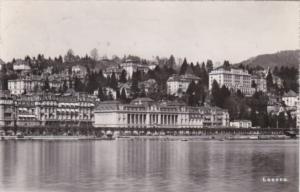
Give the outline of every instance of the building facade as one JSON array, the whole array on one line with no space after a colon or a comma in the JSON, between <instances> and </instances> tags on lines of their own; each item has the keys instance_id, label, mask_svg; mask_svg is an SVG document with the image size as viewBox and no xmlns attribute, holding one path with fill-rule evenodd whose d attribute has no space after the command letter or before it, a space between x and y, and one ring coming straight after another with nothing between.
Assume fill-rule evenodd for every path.
<instances>
[{"instance_id":1,"label":"building facade","mask_svg":"<svg viewBox=\"0 0 300 192\"><path fill-rule=\"evenodd\" d=\"M240 69L232 69L234 68L224 69L223 67L219 67L209 73L209 90L213 89L212 88L213 81L216 81L219 85L221 88L224 84L229 90L234 91L240 90L243 94L248 95L252 95L255 91L255 89L251 87L251 76L247 71Z\"/></svg>"},{"instance_id":2,"label":"building facade","mask_svg":"<svg viewBox=\"0 0 300 192\"><path fill-rule=\"evenodd\" d=\"M230 127L239 128L251 128L252 126L252 122L249 120L237 120L230 122Z\"/></svg>"},{"instance_id":3,"label":"building facade","mask_svg":"<svg viewBox=\"0 0 300 192\"><path fill-rule=\"evenodd\" d=\"M34 91L34 89L38 88L43 86L43 79L40 77L34 76L30 76L32 77L26 77L17 79L9 80L8 81L8 90L14 95L18 95L22 94L26 92L30 92Z\"/></svg>"},{"instance_id":4,"label":"building facade","mask_svg":"<svg viewBox=\"0 0 300 192\"><path fill-rule=\"evenodd\" d=\"M25 61L20 59L17 59L13 64L13 70L18 71L29 71L31 69L28 63L28 62Z\"/></svg>"},{"instance_id":5,"label":"building facade","mask_svg":"<svg viewBox=\"0 0 300 192\"><path fill-rule=\"evenodd\" d=\"M52 94L30 95L26 95L16 96L12 95L8 92L1 91L0 108L0 122L2 127L10 127L19 126L30 127L49 126L64 127L68 126L70 127L91 126L94 118L93 110L96 102L95 98L90 96L77 94L78 95L56 95Z\"/></svg>"},{"instance_id":6,"label":"building facade","mask_svg":"<svg viewBox=\"0 0 300 192\"><path fill-rule=\"evenodd\" d=\"M192 107L181 104L162 102L158 103L148 98L137 98L129 104L122 104L117 101L108 101L100 103L95 109L95 120L94 127L107 127L114 128L118 127L131 128L193 128L216 127L224 127L229 126L229 115L227 111L214 107Z\"/></svg>"},{"instance_id":7,"label":"building facade","mask_svg":"<svg viewBox=\"0 0 300 192\"><path fill-rule=\"evenodd\" d=\"M290 90L289 92L285 93L284 94L282 98L282 99L284 102L286 106L291 107L296 107L297 105L298 97L297 93L293 92L295 91Z\"/></svg>"},{"instance_id":8,"label":"building facade","mask_svg":"<svg viewBox=\"0 0 300 192\"><path fill-rule=\"evenodd\" d=\"M109 67L104 70L103 75L103 76L107 78L107 77L111 77L114 72L116 78L119 79L122 73L123 69L119 66L111 66L113 67Z\"/></svg>"},{"instance_id":9,"label":"building facade","mask_svg":"<svg viewBox=\"0 0 300 192\"><path fill-rule=\"evenodd\" d=\"M125 70L127 75L126 77L127 79L131 79L132 77L133 72L141 71L143 73L147 73L149 71L149 67L145 65L139 64L141 63L136 63L130 60L127 60L127 61L121 64L120 67Z\"/></svg>"},{"instance_id":10,"label":"building facade","mask_svg":"<svg viewBox=\"0 0 300 192\"><path fill-rule=\"evenodd\" d=\"M170 77L167 81L167 93L170 95L180 96L181 94L186 92L190 83L193 81L197 84L200 79L200 78L194 75L188 74L184 75L174 75Z\"/></svg>"},{"instance_id":11,"label":"building facade","mask_svg":"<svg viewBox=\"0 0 300 192\"><path fill-rule=\"evenodd\" d=\"M267 92L267 85L265 76L262 74L253 74L251 77L252 82L250 83L252 84L254 82L256 86L257 87L251 87L253 88L257 91Z\"/></svg>"}]
</instances>

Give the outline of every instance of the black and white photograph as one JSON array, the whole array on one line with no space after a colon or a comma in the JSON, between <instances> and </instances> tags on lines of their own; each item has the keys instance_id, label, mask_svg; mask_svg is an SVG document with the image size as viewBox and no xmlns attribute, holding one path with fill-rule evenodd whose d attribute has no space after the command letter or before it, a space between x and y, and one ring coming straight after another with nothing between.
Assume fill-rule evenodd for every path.
<instances>
[{"instance_id":1,"label":"black and white photograph","mask_svg":"<svg viewBox=\"0 0 300 192\"><path fill-rule=\"evenodd\" d=\"M143 0L0 0L0 192L299 192L299 139L300 117L299 75L300 53L300 3L296 1L261 1Z\"/></svg>"}]
</instances>

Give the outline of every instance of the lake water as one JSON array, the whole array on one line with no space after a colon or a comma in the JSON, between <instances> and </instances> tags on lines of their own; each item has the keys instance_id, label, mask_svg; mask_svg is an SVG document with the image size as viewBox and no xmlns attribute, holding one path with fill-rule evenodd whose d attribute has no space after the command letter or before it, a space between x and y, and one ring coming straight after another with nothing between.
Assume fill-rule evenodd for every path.
<instances>
[{"instance_id":1,"label":"lake water","mask_svg":"<svg viewBox=\"0 0 300 192\"><path fill-rule=\"evenodd\" d=\"M38 192L49 191L58 192L62 191L75 192L93 191L140 192L169 192L173 191L184 192L200 191L207 192L256 192L260 191L281 192L295 192L299 190L298 141L294 140L282 141L186 141L134 140L123 139L112 141L0 141L0 191L10 192L21 191L34 191ZM263 182L263 177L277 177L286 178L288 182Z\"/></svg>"}]
</instances>

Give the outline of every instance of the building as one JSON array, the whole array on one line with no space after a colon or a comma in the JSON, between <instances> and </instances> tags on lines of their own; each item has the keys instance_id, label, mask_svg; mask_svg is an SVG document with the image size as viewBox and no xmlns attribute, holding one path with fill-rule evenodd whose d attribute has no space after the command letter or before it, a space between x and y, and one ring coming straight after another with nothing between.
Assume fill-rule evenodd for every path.
<instances>
[{"instance_id":1,"label":"building","mask_svg":"<svg viewBox=\"0 0 300 192\"><path fill-rule=\"evenodd\" d=\"M148 67L150 70L154 70L158 65L154 63L152 63L148 65Z\"/></svg>"},{"instance_id":2,"label":"building","mask_svg":"<svg viewBox=\"0 0 300 192\"><path fill-rule=\"evenodd\" d=\"M113 127L136 128L199 128L210 127L222 127L229 126L229 115L227 111L214 107L192 107L172 102L155 102L149 98L137 98L129 104L123 104L117 101L109 101L101 102L95 109L95 120L94 127L108 127L115 128Z\"/></svg>"},{"instance_id":3,"label":"building","mask_svg":"<svg viewBox=\"0 0 300 192\"><path fill-rule=\"evenodd\" d=\"M297 105L298 96L297 93L293 92L295 91L290 90L289 92L285 93L284 94L282 98L282 99L284 102L286 106L291 107L296 107Z\"/></svg>"},{"instance_id":4,"label":"building","mask_svg":"<svg viewBox=\"0 0 300 192\"><path fill-rule=\"evenodd\" d=\"M17 59L13 64L13 70L18 71L30 71L31 69L28 62L25 61L20 59Z\"/></svg>"},{"instance_id":5,"label":"building","mask_svg":"<svg viewBox=\"0 0 300 192\"><path fill-rule=\"evenodd\" d=\"M25 95L15 96L10 94L9 92L1 91L0 106L0 127L11 127L15 126L26 127L52 126L59 127L74 127L91 126L94 118L93 110L96 102L96 98L86 95L77 93L73 95L68 94L64 95L46 94Z\"/></svg>"},{"instance_id":6,"label":"building","mask_svg":"<svg viewBox=\"0 0 300 192\"><path fill-rule=\"evenodd\" d=\"M18 79L8 80L8 90L10 90L11 94L16 95L20 95L26 93L36 92L39 90L41 90L45 83L47 80L49 84L49 88L52 89L58 90L64 86L64 82L66 84L67 88L70 87L70 82L67 76L63 77L59 75L52 75L48 77L43 77L35 75L30 76L22 77Z\"/></svg>"},{"instance_id":7,"label":"building","mask_svg":"<svg viewBox=\"0 0 300 192\"><path fill-rule=\"evenodd\" d=\"M30 92L33 92L34 90L39 88L43 86L44 84L44 80L39 76L27 76L18 79L8 80L8 90L14 95L18 95Z\"/></svg>"},{"instance_id":8,"label":"building","mask_svg":"<svg viewBox=\"0 0 300 192\"><path fill-rule=\"evenodd\" d=\"M72 75L82 79L83 78L87 75L87 68L81 65L76 65L72 67L71 72L72 70Z\"/></svg>"},{"instance_id":9,"label":"building","mask_svg":"<svg viewBox=\"0 0 300 192\"><path fill-rule=\"evenodd\" d=\"M114 72L116 78L119 79L122 73L123 69L119 66L111 66L113 67L109 67L104 70L103 75L105 77L111 77Z\"/></svg>"},{"instance_id":10,"label":"building","mask_svg":"<svg viewBox=\"0 0 300 192\"><path fill-rule=\"evenodd\" d=\"M170 95L180 96L181 94L186 92L190 83L193 81L197 84L200 79L200 78L194 75L188 74L184 75L174 75L170 77L169 78L167 81L167 93Z\"/></svg>"},{"instance_id":11,"label":"building","mask_svg":"<svg viewBox=\"0 0 300 192\"><path fill-rule=\"evenodd\" d=\"M252 122L249 120L237 120L230 122L230 127L239 128L251 128L252 126Z\"/></svg>"},{"instance_id":12,"label":"building","mask_svg":"<svg viewBox=\"0 0 300 192\"><path fill-rule=\"evenodd\" d=\"M9 126L14 126L15 113L14 102L13 98L12 97L9 92L10 91L0 91L0 127Z\"/></svg>"},{"instance_id":13,"label":"building","mask_svg":"<svg viewBox=\"0 0 300 192\"><path fill-rule=\"evenodd\" d=\"M127 79L131 79L133 72L141 71L143 73L147 73L149 71L149 67L145 65L143 65L139 63L133 62L132 60L128 60L126 61L120 65L121 68L125 70L127 75Z\"/></svg>"},{"instance_id":14,"label":"building","mask_svg":"<svg viewBox=\"0 0 300 192\"><path fill-rule=\"evenodd\" d=\"M251 87L255 89L257 91L267 92L267 85L265 75L261 73L256 73L252 75L251 78L252 82L251 80ZM257 87L252 87L252 83L254 82L256 86Z\"/></svg>"},{"instance_id":15,"label":"building","mask_svg":"<svg viewBox=\"0 0 300 192\"><path fill-rule=\"evenodd\" d=\"M212 88L213 81L216 81L219 85L221 88L224 84L229 90L234 91L240 90L244 95L252 95L255 91L255 89L251 87L251 76L247 71L240 69L236 69L232 68L226 69L223 67L219 67L209 73L209 90L213 89Z\"/></svg>"}]
</instances>

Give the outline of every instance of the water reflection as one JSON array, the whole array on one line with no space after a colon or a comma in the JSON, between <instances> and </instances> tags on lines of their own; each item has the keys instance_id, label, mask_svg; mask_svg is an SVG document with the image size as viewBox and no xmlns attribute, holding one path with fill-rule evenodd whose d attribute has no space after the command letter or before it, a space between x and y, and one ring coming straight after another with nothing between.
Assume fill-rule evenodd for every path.
<instances>
[{"instance_id":1,"label":"water reflection","mask_svg":"<svg viewBox=\"0 0 300 192\"><path fill-rule=\"evenodd\" d=\"M298 165L298 141L227 141L223 142L215 141L184 142L178 141L123 140L116 141L0 141L0 191L90 191L208 191L212 192L227 191L297 191L299 178ZM262 176L279 176L288 178L289 182L285 183L262 183Z\"/></svg>"}]
</instances>

